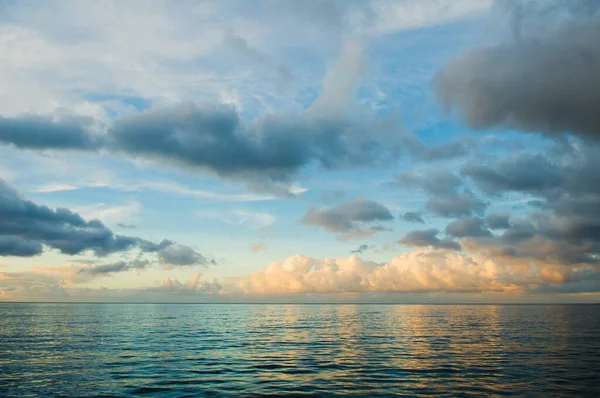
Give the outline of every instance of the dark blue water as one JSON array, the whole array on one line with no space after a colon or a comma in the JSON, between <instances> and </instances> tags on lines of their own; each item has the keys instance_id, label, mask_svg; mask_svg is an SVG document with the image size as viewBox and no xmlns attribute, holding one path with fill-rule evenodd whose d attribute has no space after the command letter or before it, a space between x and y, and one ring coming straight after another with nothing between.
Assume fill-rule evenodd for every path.
<instances>
[{"instance_id":1,"label":"dark blue water","mask_svg":"<svg viewBox=\"0 0 600 398\"><path fill-rule=\"evenodd\" d=\"M600 396L600 306L469 306L365 305L211 305L149 304L0 304L0 396L127 396L141 394L164 397L200 396L319 395L391 396L563 396Z\"/></svg>"}]
</instances>

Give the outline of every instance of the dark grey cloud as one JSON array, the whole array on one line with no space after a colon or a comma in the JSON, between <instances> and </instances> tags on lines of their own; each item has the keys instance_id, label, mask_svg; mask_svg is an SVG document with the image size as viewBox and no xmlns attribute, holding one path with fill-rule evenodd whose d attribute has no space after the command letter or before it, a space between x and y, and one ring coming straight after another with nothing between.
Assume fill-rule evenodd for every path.
<instances>
[{"instance_id":1,"label":"dark grey cloud","mask_svg":"<svg viewBox=\"0 0 600 398\"><path fill-rule=\"evenodd\" d=\"M437 215L445 217L456 217L469 216L474 214L481 215L485 210L487 203L480 199L470 190L465 187L462 180L458 176L451 172L443 169L421 174L409 173L401 173L395 176L395 184L405 187L411 187L420 189L429 196L425 204L425 208L429 211Z\"/></svg>"},{"instance_id":2,"label":"dark grey cloud","mask_svg":"<svg viewBox=\"0 0 600 398\"><path fill-rule=\"evenodd\" d=\"M275 184L287 181L304 166L315 164L327 169L384 165L395 159L400 147L400 139L382 121L351 118L344 116L327 115L312 110L299 114L267 114L245 123L233 106L221 104L200 106L189 102L173 106L153 107L135 115L117 119L100 134L94 132L88 119L65 116L61 121L30 115L9 119L0 119L0 143L11 144L23 149L52 149L97 151L104 150L133 157L166 162L176 165L208 171L222 177L244 180L257 189L267 189Z\"/></svg>"},{"instance_id":3,"label":"dark grey cloud","mask_svg":"<svg viewBox=\"0 0 600 398\"><path fill-rule=\"evenodd\" d=\"M0 256L6 256L29 257L37 255L43 252L43 246L40 242L23 239L17 236L0 236Z\"/></svg>"},{"instance_id":4,"label":"dark grey cloud","mask_svg":"<svg viewBox=\"0 0 600 398\"><path fill-rule=\"evenodd\" d=\"M0 116L0 143L11 144L18 148L39 150L48 149L60 149L93 150L98 149L101 145L102 137L89 131L93 124L93 119L70 115L64 115L59 119L50 116L25 115L13 118L5 118Z\"/></svg>"},{"instance_id":5,"label":"dark grey cloud","mask_svg":"<svg viewBox=\"0 0 600 398\"><path fill-rule=\"evenodd\" d=\"M32 247L36 246L32 242L45 245L58 250L65 254L77 254L89 250L98 255L103 255L126 250L134 247L147 248L148 243L138 238L114 234L109 228L97 220L86 221L79 215L64 208L53 210L45 206L39 206L32 202L23 198L17 191L0 179L0 236L18 238L22 242L27 242Z\"/></svg>"},{"instance_id":6,"label":"dark grey cloud","mask_svg":"<svg viewBox=\"0 0 600 398\"><path fill-rule=\"evenodd\" d=\"M590 144L582 146L578 143L565 143L546 153L518 153L494 162L470 162L462 168L461 174L472 179L479 189L488 194L497 196L507 192L525 194L555 202L566 195L583 199L591 195L600 195L600 174L596 171L600 169L600 158L596 155L600 147Z\"/></svg>"},{"instance_id":7,"label":"dark grey cloud","mask_svg":"<svg viewBox=\"0 0 600 398\"><path fill-rule=\"evenodd\" d=\"M108 264L103 264L88 268L83 268L78 272L82 273L86 273L96 275L115 273L127 271L133 269L143 269L147 267L151 263L147 260L142 260L138 259L133 261L122 261L114 263Z\"/></svg>"},{"instance_id":8,"label":"dark grey cloud","mask_svg":"<svg viewBox=\"0 0 600 398\"><path fill-rule=\"evenodd\" d=\"M446 235L451 236L455 238L474 237L489 237L493 235L489 230L485 228L485 224L483 219L476 217L466 217L455 220L449 224L447 226L445 230Z\"/></svg>"},{"instance_id":9,"label":"dark grey cloud","mask_svg":"<svg viewBox=\"0 0 600 398\"><path fill-rule=\"evenodd\" d=\"M511 14L513 39L496 45L467 50L449 63L439 72L435 80L436 91L446 110L456 110L465 122L474 129L484 129L494 127L514 128L522 131L556 135L570 132L591 139L600 139L600 114L597 107L600 97L600 2L595 0L579 1L548 0L540 2L523 1L503 1L503 8Z\"/></svg>"},{"instance_id":10,"label":"dark grey cloud","mask_svg":"<svg viewBox=\"0 0 600 398\"><path fill-rule=\"evenodd\" d=\"M485 219L485 224L486 222L487 227L493 230L499 230L506 229L510 228L510 214L503 212L492 213L487 215Z\"/></svg>"},{"instance_id":11,"label":"dark grey cloud","mask_svg":"<svg viewBox=\"0 0 600 398\"><path fill-rule=\"evenodd\" d=\"M404 221L414 223L419 223L424 224L425 222L420 212L405 212L404 214L399 217Z\"/></svg>"},{"instance_id":12,"label":"dark grey cloud","mask_svg":"<svg viewBox=\"0 0 600 398\"><path fill-rule=\"evenodd\" d=\"M402 244L411 247L426 247L428 246L442 249L461 250L461 246L457 242L450 239L440 239L438 236L440 231L434 228L423 230L417 230L409 232L398 242Z\"/></svg>"},{"instance_id":13,"label":"dark grey cloud","mask_svg":"<svg viewBox=\"0 0 600 398\"><path fill-rule=\"evenodd\" d=\"M494 238L484 237L480 243L494 248L505 256L565 265L598 263L600 258L600 174L600 160L597 156L600 146L592 142L583 143L577 139L557 141L543 151L535 153L525 152L513 154L498 160L480 160L468 163L462 170L462 174L470 179L478 189L493 198L502 197L508 194L516 194L528 202L528 206L518 216L505 213L491 213L486 218L486 226L491 229L500 230L501 234Z\"/></svg>"},{"instance_id":14,"label":"dark grey cloud","mask_svg":"<svg viewBox=\"0 0 600 398\"><path fill-rule=\"evenodd\" d=\"M361 254L369 249L369 246L365 244L362 244L357 248L351 251L352 254Z\"/></svg>"},{"instance_id":15,"label":"dark grey cloud","mask_svg":"<svg viewBox=\"0 0 600 398\"><path fill-rule=\"evenodd\" d=\"M214 263L214 259L212 262L208 260L203 256L191 248L187 246L172 243L159 250L158 253L159 259L162 264L172 266L183 266L202 265L206 265L210 263Z\"/></svg>"},{"instance_id":16,"label":"dark grey cloud","mask_svg":"<svg viewBox=\"0 0 600 398\"><path fill-rule=\"evenodd\" d=\"M487 205L487 204L470 191L466 190L463 192L459 192L446 196L444 196L429 198L426 204L426 209L437 215L445 217L460 217L475 214L481 215L484 211Z\"/></svg>"},{"instance_id":17,"label":"dark grey cloud","mask_svg":"<svg viewBox=\"0 0 600 398\"><path fill-rule=\"evenodd\" d=\"M140 238L115 234L99 220L93 220L87 221L78 214L64 208L51 209L45 206L40 206L25 198L15 189L7 184L4 180L0 179L0 256L22 256L27 257L41 254L46 247L58 250L64 254L72 255L91 252L98 256L103 256L132 249L137 249L144 253L157 253L161 259L178 254L188 256L183 260L175 261L170 264L179 265L192 258L205 260L202 256L191 249L168 240L164 240L158 244Z\"/></svg>"},{"instance_id":18,"label":"dark grey cloud","mask_svg":"<svg viewBox=\"0 0 600 398\"><path fill-rule=\"evenodd\" d=\"M388 208L377 202L360 198L333 207L322 209L310 208L301 221L305 224L316 225L322 227L331 232L354 232L361 231L366 223L392 221L394 217ZM377 226L373 226L373 231L381 230Z\"/></svg>"},{"instance_id":19,"label":"dark grey cloud","mask_svg":"<svg viewBox=\"0 0 600 398\"><path fill-rule=\"evenodd\" d=\"M489 194L498 195L508 191L519 192L535 192L548 191L563 185L568 176L564 172L563 168L543 154L536 154L520 153L503 159L493 164L487 164L479 162L470 162L462 168L461 174L471 178L475 181L480 189Z\"/></svg>"}]
</instances>

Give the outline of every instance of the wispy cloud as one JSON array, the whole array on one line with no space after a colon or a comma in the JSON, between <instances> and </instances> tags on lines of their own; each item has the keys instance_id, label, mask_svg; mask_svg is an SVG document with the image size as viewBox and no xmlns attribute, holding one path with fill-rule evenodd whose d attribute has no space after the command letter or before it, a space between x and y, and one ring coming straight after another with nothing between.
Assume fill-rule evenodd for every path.
<instances>
[{"instance_id":1,"label":"wispy cloud","mask_svg":"<svg viewBox=\"0 0 600 398\"><path fill-rule=\"evenodd\" d=\"M201 218L212 218L228 224L243 227L250 229L259 229L268 227L274 224L277 219L273 214L266 212L255 212L244 210L232 210L230 211L223 211L219 212L209 211L198 211L194 214Z\"/></svg>"}]
</instances>

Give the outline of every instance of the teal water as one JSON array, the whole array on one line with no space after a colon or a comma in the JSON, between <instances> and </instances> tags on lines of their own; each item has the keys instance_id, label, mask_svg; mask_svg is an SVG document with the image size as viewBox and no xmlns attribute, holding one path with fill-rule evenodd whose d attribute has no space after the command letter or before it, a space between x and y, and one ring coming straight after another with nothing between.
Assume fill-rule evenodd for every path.
<instances>
[{"instance_id":1,"label":"teal water","mask_svg":"<svg viewBox=\"0 0 600 398\"><path fill-rule=\"evenodd\" d=\"M323 396L342 395L365 396L441 396L600 397L600 305L541 306L451 305L441 306L411 305L299 305L73 304L6 304L0 304L0 396L127 396L140 395L164 397L298 395Z\"/></svg>"}]
</instances>

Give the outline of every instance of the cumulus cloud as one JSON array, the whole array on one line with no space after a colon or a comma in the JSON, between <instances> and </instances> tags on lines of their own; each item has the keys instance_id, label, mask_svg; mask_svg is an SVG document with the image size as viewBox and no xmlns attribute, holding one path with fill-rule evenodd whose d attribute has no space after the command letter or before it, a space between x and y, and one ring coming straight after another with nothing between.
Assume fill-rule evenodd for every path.
<instances>
[{"instance_id":1,"label":"cumulus cloud","mask_svg":"<svg viewBox=\"0 0 600 398\"><path fill-rule=\"evenodd\" d=\"M411 247L430 247L454 250L461 250L461 246L457 242L450 239L440 239L438 236L440 231L434 228L429 229L410 231L398 242L402 244Z\"/></svg>"},{"instance_id":2,"label":"cumulus cloud","mask_svg":"<svg viewBox=\"0 0 600 398\"><path fill-rule=\"evenodd\" d=\"M209 282L202 280L202 275L199 273L195 273L191 279L183 283L176 279L165 278L162 283L161 289L173 292L185 292L194 293L192 292L202 293L217 294L222 290L222 286L217 281Z\"/></svg>"},{"instance_id":3,"label":"cumulus cloud","mask_svg":"<svg viewBox=\"0 0 600 398\"><path fill-rule=\"evenodd\" d=\"M94 150L100 146L102 137L90 131L94 124L92 118L70 115L64 115L59 118L52 116L44 116L29 114L11 118L0 117L0 143L11 144L20 149L61 149Z\"/></svg>"},{"instance_id":4,"label":"cumulus cloud","mask_svg":"<svg viewBox=\"0 0 600 398\"><path fill-rule=\"evenodd\" d=\"M600 115L597 110L598 95L600 87L600 3L594 0L576 0L572 1L550 0L542 2L523 0L502 2L503 9L509 12L514 38L496 45L467 50L443 68L436 78L436 91L446 110L457 110L462 119L472 128L507 127L529 132L538 132L550 135L572 133L594 140L600 138Z\"/></svg>"},{"instance_id":5,"label":"cumulus cloud","mask_svg":"<svg viewBox=\"0 0 600 398\"><path fill-rule=\"evenodd\" d=\"M370 233L388 229L378 226L364 227L368 223L392 221L394 217L388 208L377 202L362 198L358 198L351 201L343 203L333 207L321 209L315 208L309 208L301 221L305 224L319 226L331 232L352 234L359 237L363 232Z\"/></svg>"},{"instance_id":6,"label":"cumulus cloud","mask_svg":"<svg viewBox=\"0 0 600 398\"><path fill-rule=\"evenodd\" d=\"M473 237L489 237L493 235L489 230L485 228L485 223L483 219L476 217L466 217L455 220L448 224L445 230L446 235L456 238Z\"/></svg>"},{"instance_id":7,"label":"cumulus cloud","mask_svg":"<svg viewBox=\"0 0 600 398\"><path fill-rule=\"evenodd\" d=\"M282 262L276 262L240 281L240 287L246 294L286 294L364 292L470 292L497 291L507 293L538 289L539 285L562 284L574 281L591 271L589 267L570 268L555 264L542 262L526 264L498 256L492 259L478 247L473 246L468 253L461 253L450 250L429 248L422 248L393 258L390 262L381 264L365 261L356 256L335 259L329 258L319 259L298 255L288 258Z\"/></svg>"},{"instance_id":8,"label":"cumulus cloud","mask_svg":"<svg viewBox=\"0 0 600 398\"><path fill-rule=\"evenodd\" d=\"M131 262L121 262L96 266L69 264L57 266L34 266L27 270L12 272L0 271L0 300L39 301L135 301L167 300L178 293L188 295L193 293L199 297L217 296L222 293L223 287L215 280L211 282L204 281L199 273L194 274L190 280L181 283L178 279L165 278L159 286L122 289L94 288L80 286L95 279L134 269L144 269L148 264L142 260L136 260Z\"/></svg>"},{"instance_id":9,"label":"cumulus cloud","mask_svg":"<svg viewBox=\"0 0 600 398\"><path fill-rule=\"evenodd\" d=\"M203 256L189 247L168 241L167 242L163 241L162 246L158 253L159 260L165 269L170 269L176 266L187 266L200 265L215 264L214 260L209 261Z\"/></svg>"},{"instance_id":10,"label":"cumulus cloud","mask_svg":"<svg viewBox=\"0 0 600 398\"><path fill-rule=\"evenodd\" d=\"M400 218L404 221L414 223L419 223L424 224L425 222L422 217L421 213L417 212L407 212L400 216Z\"/></svg>"},{"instance_id":11,"label":"cumulus cloud","mask_svg":"<svg viewBox=\"0 0 600 398\"><path fill-rule=\"evenodd\" d=\"M485 222L488 228L495 230L508 229L510 226L510 214L505 212L497 212L486 215Z\"/></svg>"},{"instance_id":12,"label":"cumulus cloud","mask_svg":"<svg viewBox=\"0 0 600 398\"><path fill-rule=\"evenodd\" d=\"M568 264L579 263L598 264L600 253L600 178L597 172L600 165L597 157L598 145L590 143L583 146L576 142L559 142L547 153L534 153L524 152L513 154L495 161L481 161L468 163L462 170L462 174L469 178L479 189L492 197L496 197L510 193L521 195L529 199L532 207L518 217L505 214L491 214L486 217L487 226L503 232L492 242L487 242L506 254L521 258L530 258Z\"/></svg>"},{"instance_id":13,"label":"cumulus cloud","mask_svg":"<svg viewBox=\"0 0 600 398\"><path fill-rule=\"evenodd\" d=\"M58 250L66 254L76 254L89 250L99 255L104 255L137 247L143 250L150 250L151 243L138 238L113 234L111 230L98 220L86 221L76 213L64 208L53 210L47 207L38 205L24 198L12 187L0 179L0 236L4 238L4 246L9 238L14 244L12 248L12 255L19 254L27 256L41 253L44 245ZM4 252L0 254L8 255Z\"/></svg>"},{"instance_id":14,"label":"cumulus cloud","mask_svg":"<svg viewBox=\"0 0 600 398\"><path fill-rule=\"evenodd\" d=\"M156 105L135 114L123 116L110 122L102 122L67 114L59 118L47 116L27 115L0 119L0 143L8 144L24 149L78 150L83 151L105 151L127 155L131 157L202 170L226 178L244 181L253 190L268 190L283 195L291 195L290 180L301 168L315 163L326 169L384 165L394 160L400 148L399 134L374 115L353 115L346 111L353 99L364 70L363 51L359 41L351 40L344 45L338 60L331 65L323 81L320 94L307 109L295 112L269 112L247 121L234 106L221 103L183 103L168 105Z\"/></svg>"},{"instance_id":15,"label":"cumulus cloud","mask_svg":"<svg viewBox=\"0 0 600 398\"><path fill-rule=\"evenodd\" d=\"M78 214L66 208L51 209L45 206L38 205L23 197L16 189L0 178L0 256L14 256L29 257L43 253L45 247L58 250L63 254L72 255L88 252L92 252L99 257L136 248L144 253L158 253L159 258L166 263L174 265L207 264L208 262L203 256L188 247L176 244L168 240L164 240L158 244L141 238L114 234L108 227L98 220L87 221Z\"/></svg>"},{"instance_id":16,"label":"cumulus cloud","mask_svg":"<svg viewBox=\"0 0 600 398\"><path fill-rule=\"evenodd\" d=\"M28 149L52 149L92 151L105 150L110 152L123 153L135 158L166 162L176 165L195 168L210 172L222 177L247 181L250 187L257 189L273 189L289 180L297 171L308 164L315 163L325 168L353 167L357 165L378 165L391 161L394 148L394 137L386 133L387 129L378 120L371 120L367 123L338 115L313 116L309 113L293 115L267 114L248 122L243 122L236 110L226 104L196 105L189 102L177 105L154 107L135 115L118 119L104 129L108 131L102 135L86 130L82 125L76 134L70 133L77 121L68 121L69 132L63 132L63 123L44 119L47 125L42 127L38 116L25 116L4 121L4 126L0 123L0 142ZM47 145L38 139L39 130L47 130L44 136L60 136Z\"/></svg>"}]
</instances>

